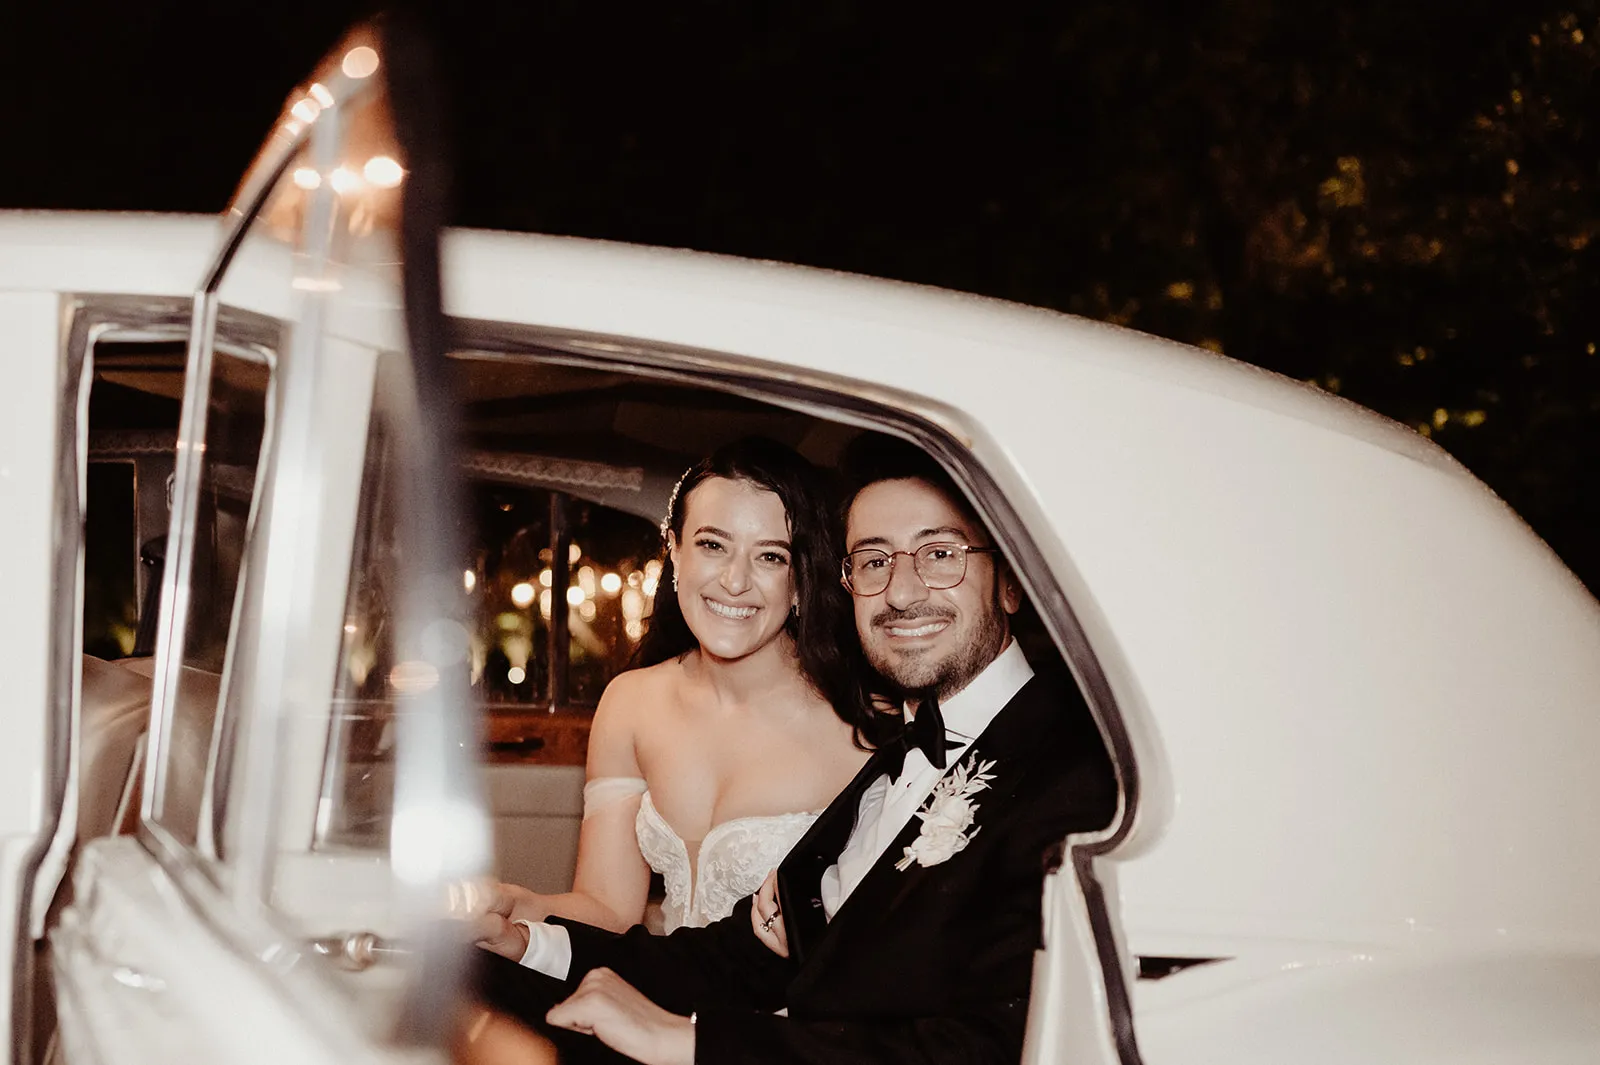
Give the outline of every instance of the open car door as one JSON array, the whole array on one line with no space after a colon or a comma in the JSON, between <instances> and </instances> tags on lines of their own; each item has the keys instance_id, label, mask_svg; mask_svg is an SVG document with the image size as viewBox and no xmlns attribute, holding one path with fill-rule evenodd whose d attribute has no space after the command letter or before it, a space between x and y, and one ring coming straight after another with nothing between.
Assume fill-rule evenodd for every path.
<instances>
[{"instance_id":1,"label":"open car door","mask_svg":"<svg viewBox=\"0 0 1600 1065\"><path fill-rule=\"evenodd\" d=\"M355 32L291 98L228 211L215 260L194 297L138 833L87 843L75 867L72 898L50 932L58 1030L53 1053L68 1063L141 1061L290 1062L415 1061L442 1056L457 1030L459 993L470 950L449 908L459 886L486 871L490 831L478 791L476 715L467 698L468 636L457 616L463 592L460 564L437 268L442 164L426 140L433 130L419 43L391 22Z\"/></svg>"}]
</instances>

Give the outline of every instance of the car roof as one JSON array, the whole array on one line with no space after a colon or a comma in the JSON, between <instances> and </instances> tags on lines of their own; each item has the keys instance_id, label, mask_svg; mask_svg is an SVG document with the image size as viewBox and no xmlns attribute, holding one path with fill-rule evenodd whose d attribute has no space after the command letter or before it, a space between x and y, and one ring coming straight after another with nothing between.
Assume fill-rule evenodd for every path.
<instances>
[{"instance_id":1,"label":"car roof","mask_svg":"<svg viewBox=\"0 0 1600 1065\"><path fill-rule=\"evenodd\" d=\"M1352 402L1230 358L1108 324L983 296L793 264L581 238L477 230L448 231L447 311L468 318L556 327L580 324L583 291L630 292L641 309L631 317L645 324L649 308L671 305L678 314L659 317L638 335L672 341L671 317L728 318L751 315L753 307L775 318L812 316L962 337L995 349L1050 359L1067 347L1078 360L1101 361L1153 379L1211 392L1311 421L1428 463L1449 467L1450 457L1411 432ZM0 211L0 289L181 295L192 293L215 250L222 230L217 216L126 212ZM691 334L703 344L704 329Z\"/></svg>"}]
</instances>

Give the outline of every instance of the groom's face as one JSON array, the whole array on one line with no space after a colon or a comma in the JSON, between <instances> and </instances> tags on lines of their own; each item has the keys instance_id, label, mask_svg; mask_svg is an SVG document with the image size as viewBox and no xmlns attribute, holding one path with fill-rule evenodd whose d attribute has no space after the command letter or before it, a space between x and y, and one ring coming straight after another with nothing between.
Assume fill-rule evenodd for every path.
<instances>
[{"instance_id":1,"label":"groom's face","mask_svg":"<svg viewBox=\"0 0 1600 1065\"><path fill-rule=\"evenodd\" d=\"M846 551L874 548L894 555L890 585L879 595L853 597L857 628L868 659L885 676L908 690L932 689L942 699L960 690L1003 650L1008 636L1008 616L1020 606L1020 589L994 553L968 553L965 577L952 588L930 589L916 572L911 555L928 543L951 543L982 548L991 545L985 529L941 490L918 478L878 481L859 491L849 510L846 534Z\"/></svg>"}]
</instances>

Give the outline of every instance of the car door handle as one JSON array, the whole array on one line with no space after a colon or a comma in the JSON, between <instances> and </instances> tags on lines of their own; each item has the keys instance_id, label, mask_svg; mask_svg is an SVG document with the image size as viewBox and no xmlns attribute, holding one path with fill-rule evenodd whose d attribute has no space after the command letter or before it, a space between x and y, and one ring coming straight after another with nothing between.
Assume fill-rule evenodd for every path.
<instances>
[{"instance_id":1,"label":"car door handle","mask_svg":"<svg viewBox=\"0 0 1600 1065\"><path fill-rule=\"evenodd\" d=\"M327 959L340 968L352 972L364 971L381 962L398 960L409 956L411 951L371 931L358 931L313 938L309 943L312 953Z\"/></svg>"}]
</instances>

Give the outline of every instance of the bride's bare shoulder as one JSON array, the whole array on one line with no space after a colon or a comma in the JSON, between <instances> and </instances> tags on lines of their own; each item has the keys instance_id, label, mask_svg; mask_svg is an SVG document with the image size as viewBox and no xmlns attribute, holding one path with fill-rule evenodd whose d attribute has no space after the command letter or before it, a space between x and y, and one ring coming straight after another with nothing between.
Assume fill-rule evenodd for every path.
<instances>
[{"instance_id":1,"label":"bride's bare shoulder","mask_svg":"<svg viewBox=\"0 0 1600 1065\"><path fill-rule=\"evenodd\" d=\"M661 731L659 708L670 699L673 671L678 663L670 661L630 670L615 676L607 685L596 708L589 730L589 776L641 776L641 749L653 747Z\"/></svg>"},{"instance_id":2,"label":"bride's bare shoulder","mask_svg":"<svg viewBox=\"0 0 1600 1065\"><path fill-rule=\"evenodd\" d=\"M650 708L660 708L673 700L683 677L683 668L680 659L670 659L663 662L626 671L613 678L604 690L595 714L616 718L625 718Z\"/></svg>"}]
</instances>

